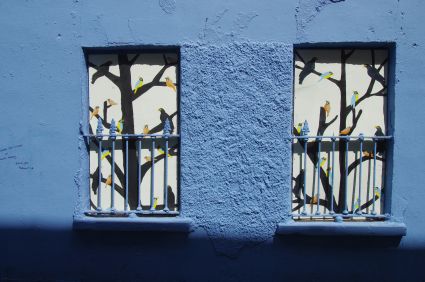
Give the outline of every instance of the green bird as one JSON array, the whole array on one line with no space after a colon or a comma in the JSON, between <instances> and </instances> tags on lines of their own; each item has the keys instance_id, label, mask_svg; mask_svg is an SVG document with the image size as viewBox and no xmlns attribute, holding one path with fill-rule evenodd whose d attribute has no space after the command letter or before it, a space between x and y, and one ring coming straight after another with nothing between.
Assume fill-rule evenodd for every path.
<instances>
[{"instance_id":1,"label":"green bird","mask_svg":"<svg viewBox=\"0 0 425 282\"><path fill-rule=\"evenodd\" d=\"M354 211L360 210L360 200L358 197L357 200L355 202Z\"/></svg>"},{"instance_id":2,"label":"green bird","mask_svg":"<svg viewBox=\"0 0 425 282\"><path fill-rule=\"evenodd\" d=\"M351 99L351 105L352 109L354 109L359 98L359 93L357 91L353 91L353 93Z\"/></svg>"},{"instance_id":3,"label":"green bird","mask_svg":"<svg viewBox=\"0 0 425 282\"><path fill-rule=\"evenodd\" d=\"M102 151L101 160L104 160L106 157L111 155L111 152L108 150L104 150Z\"/></svg>"},{"instance_id":4,"label":"green bird","mask_svg":"<svg viewBox=\"0 0 425 282\"><path fill-rule=\"evenodd\" d=\"M123 129L124 124L124 120L122 119L120 119L117 124L117 129L119 134L121 134Z\"/></svg>"},{"instance_id":5,"label":"green bird","mask_svg":"<svg viewBox=\"0 0 425 282\"><path fill-rule=\"evenodd\" d=\"M322 157L320 161L320 167L324 168L322 167L325 165L327 158L326 157Z\"/></svg>"}]
</instances>

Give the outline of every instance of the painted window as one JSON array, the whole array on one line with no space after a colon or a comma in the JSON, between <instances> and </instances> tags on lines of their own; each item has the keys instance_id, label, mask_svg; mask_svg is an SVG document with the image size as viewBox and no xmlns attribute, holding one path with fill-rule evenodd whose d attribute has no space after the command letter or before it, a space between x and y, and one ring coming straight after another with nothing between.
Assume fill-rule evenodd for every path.
<instances>
[{"instance_id":1,"label":"painted window","mask_svg":"<svg viewBox=\"0 0 425 282\"><path fill-rule=\"evenodd\" d=\"M157 52L117 52L88 54L89 102L90 158L90 197L91 215L102 213L149 215L150 214L174 214L178 212L178 160L179 138L178 76L179 56L178 50L162 50ZM98 138L102 133L104 138Z\"/></svg>"},{"instance_id":2,"label":"painted window","mask_svg":"<svg viewBox=\"0 0 425 282\"><path fill-rule=\"evenodd\" d=\"M388 133L387 103L388 77L388 49L352 49L348 48L316 49L299 48L294 51L294 74L293 149L292 208L294 219L347 220L385 219L384 199L386 192L386 167L387 149L391 138Z\"/></svg>"}]
</instances>

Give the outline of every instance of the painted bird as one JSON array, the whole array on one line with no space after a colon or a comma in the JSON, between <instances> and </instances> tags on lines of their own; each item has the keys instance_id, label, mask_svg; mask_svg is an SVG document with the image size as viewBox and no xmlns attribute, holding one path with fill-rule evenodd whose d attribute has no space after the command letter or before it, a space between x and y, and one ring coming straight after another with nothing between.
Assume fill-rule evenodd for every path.
<instances>
[{"instance_id":1,"label":"painted bird","mask_svg":"<svg viewBox=\"0 0 425 282\"><path fill-rule=\"evenodd\" d=\"M313 57L311 60L306 63L305 63L304 67L300 73L299 76L299 84L302 84L304 79L309 75L315 70L315 62L317 61L317 57Z\"/></svg>"},{"instance_id":2,"label":"painted bird","mask_svg":"<svg viewBox=\"0 0 425 282\"><path fill-rule=\"evenodd\" d=\"M325 165L327 158L326 157L322 157L320 160L320 167L324 168L322 167Z\"/></svg>"},{"instance_id":3,"label":"painted bird","mask_svg":"<svg viewBox=\"0 0 425 282\"><path fill-rule=\"evenodd\" d=\"M151 162L151 157L149 156L145 156L144 158L146 162Z\"/></svg>"},{"instance_id":4,"label":"painted bird","mask_svg":"<svg viewBox=\"0 0 425 282\"><path fill-rule=\"evenodd\" d=\"M351 99L351 106L354 111L356 104L357 100L358 102L359 97L359 93L357 91L353 91L353 93Z\"/></svg>"},{"instance_id":5,"label":"painted bird","mask_svg":"<svg viewBox=\"0 0 425 282\"><path fill-rule=\"evenodd\" d=\"M149 128L147 124L146 123L143 130L143 134L149 134Z\"/></svg>"},{"instance_id":6,"label":"painted bird","mask_svg":"<svg viewBox=\"0 0 425 282\"><path fill-rule=\"evenodd\" d=\"M117 103L111 99L107 99L108 105L109 106L117 105Z\"/></svg>"},{"instance_id":7,"label":"painted bird","mask_svg":"<svg viewBox=\"0 0 425 282\"><path fill-rule=\"evenodd\" d=\"M373 157L373 153L372 152L364 151L363 152L363 157Z\"/></svg>"},{"instance_id":8,"label":"painted bird","mask_svg":"<svg viewBox=\"0 0 425 282\"><path fill-rule=\"evenodd\" d=\"M167 187L168 200L167 205L168 203L168 208L173 211L174 209L175 211L176 203L176 198L174 192L173 193L172 188L169 184Z\"/></svg>"},{"instance_id":9,"label":"painted bird","mask_svg":"<svg viewBox=\"0 0 425 282\"><path fill-rule=\"evenodd\" d=\"M134 90L134 94L136 94L137 90L141 88L143 85L143 78L140 76L138 80L135 85Z\"/></svg>"},{"instance_id":10,"label":"painted bird","mask_svg":"<svg viewBox=\"0 0 425 282\"><path fill-rule=\"evenodd\" d=\"M157 148L159 154L164 154L165 153L159 145ZM168 157L174 157L169 153L168 153Z\"/></svg>"},{"instance_id":11,"label":"painted bird","mask_svg":"<svg viewBox=\"0 0 425 282\"><path fill-rule=\"evenodd\" d=\"M314 195L311 199L310 204L317 204L318 202L318 195Z\"/></svg>"},{"instance_id":12,"label":"painted bird","mask_svg":"<svg viewBox=\"0 0 425 282\"><path fill-rule=\"evenodd\" d=\"M377 69L372 66L368 65L369 64L364 64L364 68L365 66L367 69L367 73L371 78L376 80L382 84L384 87L385 85L385 78L381 75Z\"/></svg>"},{"instance_id":13,"label":"painted bird","mask_svg":"<svg viewBox=\"0 0 425 282\"><path fill-rule=\"evenodd\" d=\"M331 176L332 171L332 167L328 167L326 171L326 176L329 177Z\"/></svg>"},{"instance_id":14,"label":"painted bird","mask_svg":"<svg viewBox=\"0 0 425 282\"><path fill-rule=\"evenodd\" d=\"M171 88L172 89L176 92L176 87L173 82L169 77L167 77L165 78L166 82L166 86Z\"/></svg>"},{"instance_id":15,"label":"painted bird","mask_svg":"<svg viewBox=\"0 0 425 282\"><path fill-rule=\"evenodd\" d=\"M97 79L103 76L108 72L109 72L109 68L112 63L112 61L107 61L107 62L103 64L98 67L96 72L93 74L91 82L93 85Z\"/></svg>"},{"instance_id":16,"label":"painted bird","mask_svg":"<svg viewBox=\"0 0 425 282\"><path fill-rule=\"evenodd\" d=\"M92 112L90 117L90 121L93 117L93 116L97 116L99 113L100 107L98 106L96 106L94 110Z\"/></svg>"},{"instance_id":17,"label":"painted bird","mask_svg":"<svg viewBox=\"0 0 425 282\"><path fill-rule=\"evenodd\" d=\"M158 202L158 198L156 197L154 197L154 201L153 206L154 210L156 207Z\"/></svg>"},{"instance_id":18,"label":"painted bird","mask_svg":"<svg viewBox=\"0 0 425 282\"><path fill-rule=\"evenodd\" d=\"M360 209L360 200L358 197L356 201L355 200L354 211L356 211Z\"/></svg>"},{"instance_id":19,"label":"painted bird","mask_svg":"<svg viewBox=\"0 0 425 282\"><path fill-rule=\"evenodd\" d=\"M106 179L105 182L106 186L108 186L112 184L112 178L110 174Z\"/></svg>"},{"instance_id":20,"label":"painted bird","mask_svg":"<svg viewBox=\"0 0 425 282\"><path fill-rule=\"evenodd\" d=\"M117 124L117 129L119 134L121 134L123 129L124 124L124 120L122 119L120 119Z\"/></svg>"},{"instance_id":21,"label":"painted bird","mask_svg":"<svg viewBox=\"0 0 425 282\"><path fill-rule=\"evenodd\" d=\"M326 100L325 105L323 107L327 115L328 116L329 116L331 108L330 103L328 100Z\"/></svg>"},{"instance_id":22,"label":"painted bird","mask_svg":"<svg viewBox=\"0 0 425 282\"><path fill-rule=\"evenodd\" d=\"M111 152L108 150L104 150L102 151L101 160L104 160L106 157L111 155Z\"/></svg>"},{"instance_id":23,"label":"painted bird","mask_svg":"<svg viewBox=\"0 0 425 282\"><path fill-rule=\"evenodd\" d=\"M300 200L301 194L303 191L304 183L304 171L305 170L301 169L299 175L296 177L292 177L293 181L295 181L294 187L293 188L293 192L296 198Z\"/></svg>"},{"instance_id":24,"label":"painted bird","mask_svg":"<svg viewBox=\"0 0 425 282\"><path fill-rule=\"evenodd\" d=\"M379 187L375 187L374 190L375 197L378 197L378 199L381 195L381 189L380 191Z\"/></svg>"},{"instance_id":25,"label":"painted bird","mask_svg":"<svg viewBox=\"0 0 425 282\"><path fill-rule=\"evenodd\" d=\"M299 133L297 134L301 134L301 130L303 125L303 123L298 123L296 129L296 131Z\"/></svg>"},{"instance_id":26,"label":"painted bird","mask_svg":"<svg viewBox=\"0 0 425 282\"><path fill-rule=\"evenodd\" d=\"M324 80L322 79L327 79L333 76L333 72L329 71L330 72L326 72L320 75L320 77L319 81Z\"/></svg>"},{"instance_id":27,"label":"painted bird","mask_svg":"<svg viewBox=\"0 0 425 282\"><path fill-rule=\"evenodd\" d=\"M170 117L165 111L163 108L159 108L158 111L160 111L161 115L160 113L160 119L162 123L163 127L165 125L165 121L168 119L170 123L171 132L170 133L172 134L174 129L174 125L171 118Z\"/></svg>"},{"instance_id":28,"label":"painted bird","mask_svg":"<svg viewBox=\"0 0 425 282\"><path fill-rule=\"evenodd\" d=\"M340 130L340 135L348 135L350 132L351 131L351 127L348 127L346 128L341 131Z\"/></svg>"},{"instance_id":29,"label":"painted bird","mask_svg":"<svg viewBox=\"0 0 425 282\"><path fill-rule=\"evenodd\" d=\"M376 148L376 154L379 155L383 155L383 154L385 150L385 141L381 139L380 139L375 143L377 143ZM375 136L385 136L385 134L383 132L381 127L379 126L375 126L376 129Z\"/></svg>"}]
</instances>

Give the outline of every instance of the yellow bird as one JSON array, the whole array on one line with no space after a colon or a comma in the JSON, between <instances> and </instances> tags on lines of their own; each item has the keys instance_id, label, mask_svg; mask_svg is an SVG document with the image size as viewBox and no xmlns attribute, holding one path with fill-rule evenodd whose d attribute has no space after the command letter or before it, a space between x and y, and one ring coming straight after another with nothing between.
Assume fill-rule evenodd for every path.
<instances>
[{"instance_id":1,"label":"yellow bird","mask_svg":"<svg viewBox=\"0 0 425 282\"><path fill-rule=\"evenodd\" d=\"M328 117L331 109L330 102L328 101L326 101L324 106L323 107L325 111L327 114Z\"/></svg>"},{"instance_id":2,"label":"yellow bird","mask_svg":"<svg viewBox=\"0 0 425 282\"><path fill-rule=\"evenodd\" d=\"M373 153L372 152L364 151L363 152L363 157L373 157Z\"/></svg>"},{"instance_id":3,"label":"yellow bird","mask_svg":"<svg viewBox=\"0 0 425 282\"><path fill-rule=\"evenodd\" d=\"M159 154L164 154L165 153L159 145L157 148ZM169 152L168 154L168 157L173 157L172 154L171 156Z\"/></svg>"},{"instance_id":4,"label":"yellow bird","mask_svg":"<svg viewBox=\"0 0 425 282\"><path fill-rule=\"evenodd\" d=\"M340 132L340 135L348 135L350 133L351 129L351 127L348 127L346 128Z\"/></svg>"},{"instance_id":5,"label":"yellow bird","mask_svg":"<svg viewBox=\"0 0 425 282\"><path fill-rule=\"evenodd\" d=\"M90 119L91 120L93 116L95 116L99 114L100 107L98 106L96 106L94 110L93 110L91 114Z\"/></svg>"},{"instance_id":6,"label":"yellow bird","mask_svg":"<svg viewBox=\"0 0 425 282\"><path fill-rule=\"evenodd\" d=\"M326 175L328 178L332 170L332 167L328 167L326 171Z\"/></svg>"},{"instance_id":7,"label":"yellow bird","mask_svg":"<svg viewBox=\"0 0 425 282\"><path fill-rule=\"evenodd\" d=\"M158 202L158 198L156 197L154 197L154 201L153 206L154 210L156 207Z\"/></svg>"},{"instance_id":8,"label":"yellow bird","mask_svg":"<svg viewBox=\"0 0 425 282\"><path fill-rule=\"evenodd\" d=\"M117 124L117 127L116 125L119 134L121 134L123 129L124 121L123 119L120 119Z\"/></svg>"},{"instance_id":9,"label":"yellow bird","mask_svg":"<svg viewBox=\"0 0 425 282\"><path fill-rule=\"evenodd\" d=\"M318 202L318 196L316 195L314 195L311 200L310 203L311 204L317 204Z\"/></svg>"},{"instance_id":10,"label":"yellow bird","mask_svg":"<svg viewBox=\"0 0 425 282\"><path fill-rule=\"evenodd\" d=\"M298 123L297 126L296 131L297 129L298 134L301 134L301 130L303 125L302 123Z\"/></svg>"},{"instance_id":11,"label":"yellow bird","mask_svg":"<svg viewBox=\"0 0 425 282\"><path fill-rule=\"evenodd\" d=\"M381 196L381 192L379 188L377 187L375 187L374 190L375 197L379 197L378 198Z\"/></svg>"},{"instance_id":12,"label":"yellow bird","mask_svg":"<svg viewBox=\"0 0 425 282\"><path fill-rule=\"evenodd\" d=\"M108 186L112 184L112 178L110 174L106 179L105 184Z\"/></svg>"},{"instance_id":13,"label":"yellow bird","mask_svg":"<svg viewBox=\"0 0 425 282\"><path fill-rule=\"evenodd\" d=\"M354 211L356 211L360 209L360 200L358 197L357 200L355 202Z\"/></svg>"},{"instance_id":14,"label":"yellow bird","mask_svg":"<svg viewBox=\"0 0 425 282\"><path fill-rule=\"evenodd\" d=\"M149 128L147 124L146 123L143 130L143 134L149 134Z\"/></svg>"},{"instance_id":15,"label":"yellow bird","mask_svg":"<svg viewBox=\"0 0 425 282\"><path fill-rule=\"evenodd\" d=\"M104 150L106 151L103 151L101 156L101 160L104 160L106 157L111 155L111 152L108 150Z\"/></svg>"},{"instance_id":16,"label":"yellow bird","mask_svg":"<svg viewBox=\"0 0 425 282\"><path fill-rule=\"evenodd\" d=\"M151 162L151 157L149 156L145 156L144 158L146 162Z\"/></svg>"},{"instance_id":17,"label":"yellow bird","mask_svg":"<svg viewBox=\"0 0 425 282\"><path fill-rule=\"evenodd\" d=\"M176 87L173 82L169 77L167 77L165 78L166 82L166 86L171 88L172 89L176 92Z\"/></svg>"},{"instance_id":18,"label":"yellow bird","mask_svg":"<svg viewBox=\"0 0 425 282\"><path fill-rule=\"evenodd\" d=\"M117 105L117 103L111 99L107 99L107 102L109 106Z\"/></svg>"}]
</instances>

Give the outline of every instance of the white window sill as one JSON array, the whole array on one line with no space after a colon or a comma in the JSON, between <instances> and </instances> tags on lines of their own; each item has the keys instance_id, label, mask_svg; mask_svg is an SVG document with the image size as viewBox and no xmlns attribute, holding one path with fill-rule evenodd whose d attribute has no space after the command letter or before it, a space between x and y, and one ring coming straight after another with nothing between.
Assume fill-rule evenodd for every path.
<instances>
[{"instance_id":1,"label":"white window sill","mask_svg":"<svg viewBox=\"0 0 425 282\"><path fill-rule=\"evenodd\" d=\"M77 230L107 231L145 231L168 232L190 232L191 230L192 220L188 218L174 217L93 217L83 216L74 218L73 227Z\"/></svg>"},{"instance_id":2,"label":"white window sill","mask_svg":"<svg viewBox=\"0 0 425 282\"><path fill-rule=\"evenodd\" d=\"M287 223L279 223L277 227L276 234L283 235L296 235L319 236L395 236L405 236L407 231L407 226L403 223L387 221L377 222L343 222L339 223L335 222L298 222L295 221Z\"/></svg>"}]
</instances>

